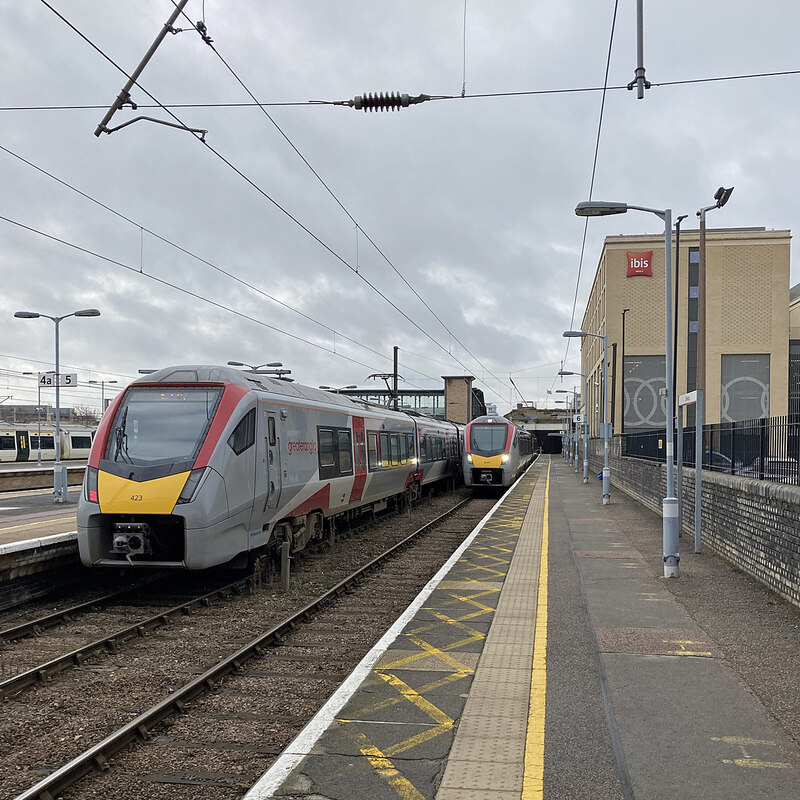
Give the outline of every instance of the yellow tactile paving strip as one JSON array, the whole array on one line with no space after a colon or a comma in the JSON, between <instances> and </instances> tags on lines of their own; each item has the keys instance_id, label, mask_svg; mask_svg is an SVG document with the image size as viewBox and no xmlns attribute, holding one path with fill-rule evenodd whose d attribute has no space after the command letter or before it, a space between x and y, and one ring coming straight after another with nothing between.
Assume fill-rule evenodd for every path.
<instances>
[{"instance_id":1,"label":"yellow tactile paving strip","mask_svg":"<svg viewBox=\"0 0 800 800\"><path fill-rule=\"evenodd\" d=\"M484 785L497 790L513 772L521 786L530 694L533 645L544 493L539 487L548 463L534 466L502 503L400 635L378 661L353 697L345 705L311 752L273 796L279 797L320 796L340 798L355 785L359 790L349 796L411 800L464 797L489 798L510 796L484 791ZM464 794L464 774L472 780L471 794ZM436 793L447 759L453 766L445 771L443 785ZM513 771L507 764L513 751Z\"/></svg>"},{"instance_id":2,"label":"yellow tactile paving strip","mask_svg":"<svg viewBox=\"0 0 800 800\"><path fill-rule=\"evenodd\" d=\"M547 481L545 476L532 487L532 494L520 494L517 509L524 514L516 547L459 725L436 800L517 800L522 797L541 797L541 767L543 755L544 699L544 651L535 646L535 635L546 638L546 618L537 626L537 608L543 601L540 584ZM536 674L537 663L542 674L532 680L532 663Z\"/></svg>"}]
</instances>

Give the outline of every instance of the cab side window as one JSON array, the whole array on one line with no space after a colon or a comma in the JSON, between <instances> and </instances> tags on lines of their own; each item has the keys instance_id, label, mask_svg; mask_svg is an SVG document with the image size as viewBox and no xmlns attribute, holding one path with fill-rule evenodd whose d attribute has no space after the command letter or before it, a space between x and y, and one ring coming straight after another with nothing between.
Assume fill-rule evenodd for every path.
<instances>
[{"instance_id":1,"label":"cab side window","mask_svg":"<svg viewBox=\"0 0 800 800\"><path fill-rule=\"evenodd\" d=\"M237 425L228 438L227 443L236 455L239 455L253 445L255 441L255 424L256 416L255 409L251 409L242 419Z\"/></svg>"}]
</instances>

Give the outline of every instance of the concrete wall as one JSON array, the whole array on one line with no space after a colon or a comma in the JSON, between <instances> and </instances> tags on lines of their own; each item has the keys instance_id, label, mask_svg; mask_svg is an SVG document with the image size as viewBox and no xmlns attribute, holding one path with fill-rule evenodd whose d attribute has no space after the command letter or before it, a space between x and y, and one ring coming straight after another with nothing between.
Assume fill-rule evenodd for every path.
<instances>
[{"instance_id":1,"label":"concrete wall","mask_svg":"<svg viewBox=\"0 0 800 800\"><path fill-rule=\"evenodd\" d=\"M711 550L764 584L795 605L800 606L800 487L784 485L721 473L703 472L701 526L702 550ZM622 456L623 437L614 437L611 443L609 461L611 469L612 484L660 515L662 500L666 492L666 465ZM684 468L683 495L683 536L680 547L694 547L694 469ZM603 441L594 438L590 443L590 476L595 479L603 464Z\"/></svg>"}]
</instances>

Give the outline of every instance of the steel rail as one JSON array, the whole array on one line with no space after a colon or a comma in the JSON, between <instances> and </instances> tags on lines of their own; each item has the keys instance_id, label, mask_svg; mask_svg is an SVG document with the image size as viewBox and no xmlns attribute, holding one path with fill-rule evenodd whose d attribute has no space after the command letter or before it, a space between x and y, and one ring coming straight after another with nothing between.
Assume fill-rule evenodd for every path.
<instances>
[{"instance_id":1,"label":"steel rail","mask_svg":"<svg viewBox=\"0 0 800 800\"><path fill-rule=\"evenodd\" d=\"M39 634L43 630L51 628L62 622L70 621L74 617L82 614L87 611L95 610L108 605L112 602L136 591L150 582L144 581L134 586L108 593L70 607L0 631L0 642L6 643L18 640L27 636Z\"/></svg>"},{"instance_id":2,"label":"steel rail","mask_svg":"<svg viewBox=\"0 0 800 800\"><path fill-rule=\"evenodd\" d=\"M193 608L199 605L208 605L214 598L231 594L243 583L242 578L234 582L218 588L210 592L114 632L106 636L33 668L0 682L0 700L38 683L48 681L51 676L72 666L80 666L93 656L108 652L115 652L118 646L135 637L143 637L147 632L168 624L175 615L182 614L189 614Z\"/></svg>"},{"instance_id":3,"label":"steel rail","mask_svg":"<svg viewBox=\"0 0 800 800\"><path fill-rule=\"evenodd\" d=\"M51 800L80 779L96 769L103 771L109 769L111 756L138 739L146 739L153 728L174 714L182 712L188 703L204 693L216 690L224 677L235 672L242 672L245 662L261 655L267 647L280 644L289 633L301 623L310 620L315 613L416 538L471 502L473 498L467 498L407 537L344 579L301 609L220 662L71 761L64 765L29 789L17 796L16 800Z\"/></svg>"}]
</instances>

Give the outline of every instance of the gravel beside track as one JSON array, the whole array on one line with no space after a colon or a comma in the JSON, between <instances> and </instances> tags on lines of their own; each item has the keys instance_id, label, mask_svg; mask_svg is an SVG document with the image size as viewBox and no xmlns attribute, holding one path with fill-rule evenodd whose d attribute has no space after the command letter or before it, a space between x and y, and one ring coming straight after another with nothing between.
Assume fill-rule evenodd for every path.
<instances>
[{"instance_id":1,"label":"gravel beside track","mask_svg":"<svg viewBox=\"0 0 800 800\"><path fill-rule=\"evenodd\" d=\"M315 712L493 504L495 500L478 500L394 558L385 568L367 577L353 594L345 595L308 624L296 629L283 645L248 663L244 675L226 678L216 692L192 703L187 713L160 726L145 743L117 755L108 774L91 776L63 794L64 798L214 798L218 800L240 797ZM294 560L290 592L284 594L268 582L252 592L201 610L93 662L61 674L52 684L38 685L4 703L0 737L0 793L11 798L120 727L221 659L309 602L375 556L454 505L467 494L458 492L426 500L406 514L394 517L349 538L338 537L333 549ZM77 626L64 635L91 634Z\"/></svg>"}]
</instances>

